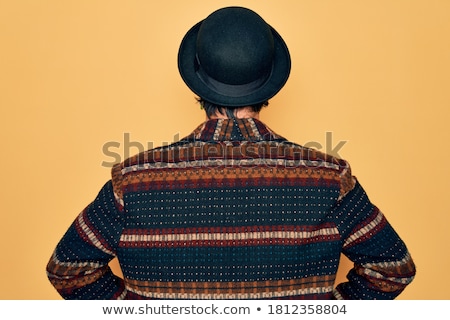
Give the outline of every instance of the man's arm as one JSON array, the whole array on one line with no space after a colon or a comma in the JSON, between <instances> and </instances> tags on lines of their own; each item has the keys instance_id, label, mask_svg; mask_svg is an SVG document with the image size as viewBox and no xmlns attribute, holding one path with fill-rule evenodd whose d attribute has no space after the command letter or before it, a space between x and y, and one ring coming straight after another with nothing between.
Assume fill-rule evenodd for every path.
<instances>
[{"instance_id":1,"label":"man's arm","mask_svg":"<svg viewBox=\"0 0 450 320\"><path fill-rule=\"evenodd\" d=\"M94 201L81 212L69 228L58 244L47 265L47 274L51 283L64 299L119 299L124 297L126 293L123 280L113 274L108 265L109 261L115 257L116 248L123 228L123 213L118 210L118 206L114 198L112 184L109 180L103 187Z\"/></svg>"},{"instance_id":2,"label":"man's arm","mask_svg":"<svg viewBox=\"0 0 450 320\"><path fill-rule=\"evenodd\" d=\"M335 211L342 223L338 227L343 235L343 253L354 263L354 267L350 270L347 276L348 281L337 285L334 294L337 299L395 299L414 278L416 271L414 263L405 244L389 223L381 211L371 203L360 184L356 181L354 188L341 200Z\"/></svg>"}]
</instances>

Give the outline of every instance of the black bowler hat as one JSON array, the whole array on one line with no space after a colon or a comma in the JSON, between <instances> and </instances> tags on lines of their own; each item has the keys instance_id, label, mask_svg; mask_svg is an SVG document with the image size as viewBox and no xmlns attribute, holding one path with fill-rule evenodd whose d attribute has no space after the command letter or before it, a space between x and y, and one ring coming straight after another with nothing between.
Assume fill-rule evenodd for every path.
<instances>
[{"instance_id":1,"label":"black bowler hat","mask_svg":"<svg viewBox=\"0 0 450 320\"><path fill-rule=\"evenodd\" d=\"M178 59L178 66L180 74L189 88L201 98L219 106L234 107L253 105L266 101L274 96L285 84L289 76L291 64L288 48L280 35L257 14L251 10L240 7L228 7L217 10L191 28L184 37L179 48Z\"/></svg>"}]
</instances>

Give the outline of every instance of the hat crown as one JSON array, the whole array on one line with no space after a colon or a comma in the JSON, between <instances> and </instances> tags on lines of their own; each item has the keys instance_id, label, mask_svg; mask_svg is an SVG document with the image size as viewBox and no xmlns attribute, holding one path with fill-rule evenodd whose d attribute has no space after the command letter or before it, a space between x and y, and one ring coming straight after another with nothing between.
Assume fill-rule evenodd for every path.
<instances>
[{"instance_id":1,"label":"hat crown","mask_svg":"<svg viewBox=\"0 0 450 320\"><path fill-rule=\"evenodd\" d=\"M226 7L213 12L205 19L197 23L186 33L181 42L178 54L178 69L183 80L194 93L203 99L214 104L233 108L258 104L269 100L283 87L289 77L291 64L289 50L279 33L256 13L249 9L241 7Z\"/></svg>"},{"instance_id":2,"label":"hat crown","mask_svg":"<svg viewBox=\"0 0 450 320\"><path fill-rule=\"evenodd\" d=\"M274 48L274 42L270 26L258 15L254 12L244 8L232 7L216 11L206 18L202 23L199 30L196 43L197 59L197 68L202 68L208 77L225 84L236 85L243 85L268 78L272 68Z\"/></svg>"}]
</instances>

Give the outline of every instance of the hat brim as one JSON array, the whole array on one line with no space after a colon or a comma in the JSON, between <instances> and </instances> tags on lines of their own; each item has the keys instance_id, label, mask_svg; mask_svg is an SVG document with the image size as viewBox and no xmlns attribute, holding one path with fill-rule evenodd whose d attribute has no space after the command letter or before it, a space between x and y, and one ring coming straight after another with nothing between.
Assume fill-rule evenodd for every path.
<instances>
[{"instance_id":1,"label":"hat brim","mask_svg":"<svg viewBox=\"0 0 450 320\"><path fill-rule=\"evenodd\" d=\"M289 76L291 67L291 61L288 49L284 41L275 29L270 26L274 41L274 55L272 71L266 82L253 92L247 95L236 97L232 97L221 93L210 87L201 80L197 74L196 65L196 44L198 32L203 21L200 21L189 30L183 39L180 46L178 56L178 66L181 77L189 88L200 97L207 101L220 106L231 107L240 107L258 104L267 101L279 92L286 82Z\"/></svg>"}]
</instances>

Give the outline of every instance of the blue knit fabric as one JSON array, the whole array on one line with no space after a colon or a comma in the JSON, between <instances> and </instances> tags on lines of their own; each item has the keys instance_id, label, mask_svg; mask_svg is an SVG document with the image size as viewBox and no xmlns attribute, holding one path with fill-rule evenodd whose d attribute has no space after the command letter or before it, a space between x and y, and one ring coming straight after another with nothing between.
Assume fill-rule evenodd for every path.
<instances>
[{"instance_id":1,"label":"blue knit fabric","mask_svg":"<svg viewBox=\"0 0 450 320\"><path fill-rule=\"evenodd\" d=\"M187 137L172 145L146 151L116 165L112 171L112 179L105 184L95 200L81 212L57 246L47 266L48 278L64 299L395 299L415 276L415 266L405 245L378 208L371 203L359 182L352 174L347 162L288 141L256 119L208 120ZM335 279L341 253L354 262L346 283L335 284ZM107 263L116 256L119 260L124 279L113 275Z\"/></svg>"}]
</instances>

